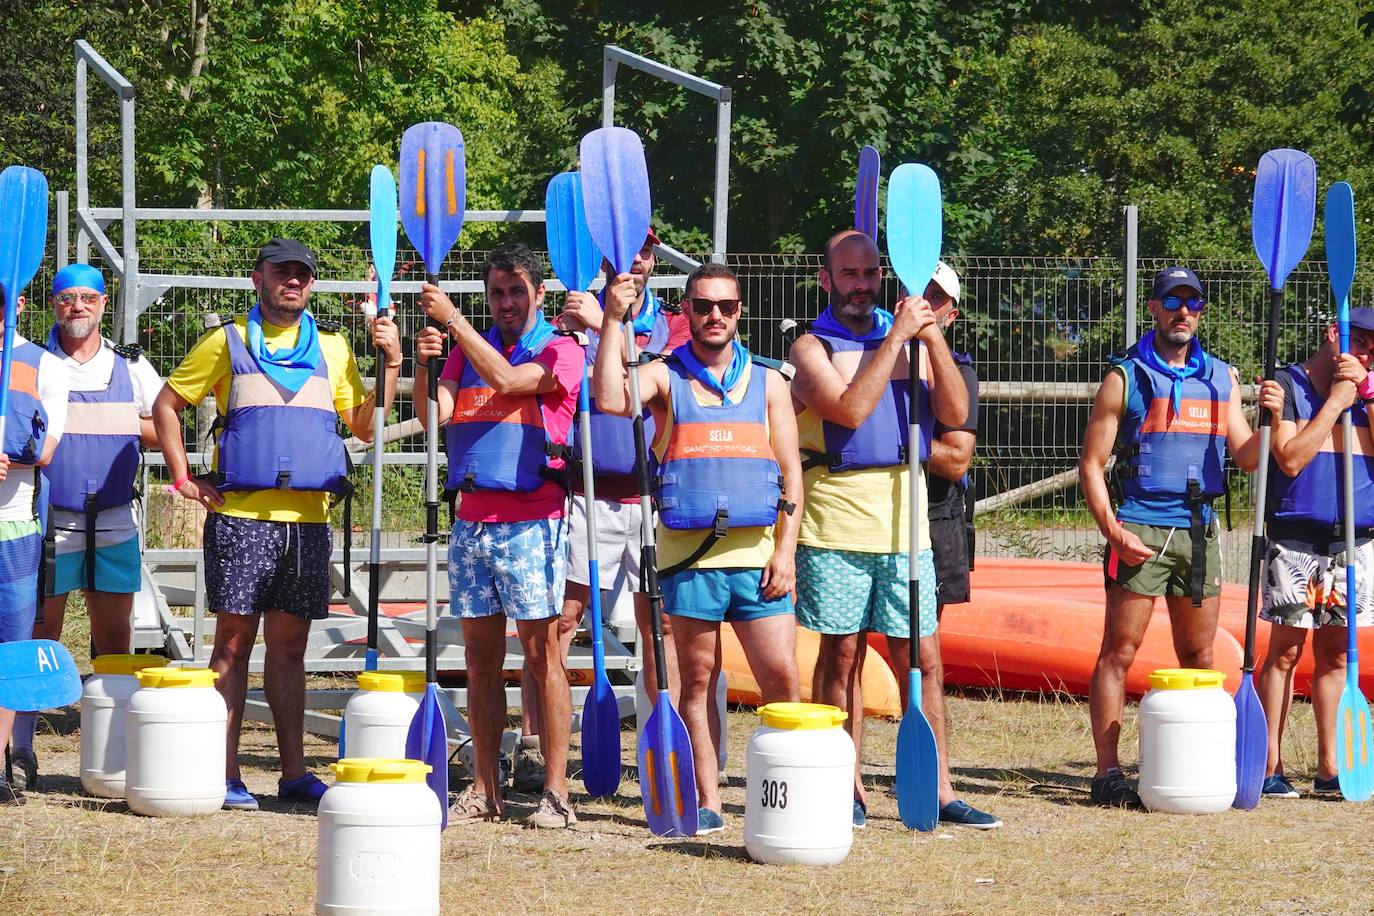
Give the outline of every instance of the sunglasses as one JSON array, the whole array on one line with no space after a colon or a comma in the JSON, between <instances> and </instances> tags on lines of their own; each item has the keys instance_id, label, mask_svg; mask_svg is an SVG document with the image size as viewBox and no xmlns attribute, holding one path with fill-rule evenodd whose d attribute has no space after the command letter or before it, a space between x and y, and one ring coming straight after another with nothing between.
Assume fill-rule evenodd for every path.
<instances>
[{"instance_id":1,"label":"sunglasses","mask_svg":"<svg viewBox=\"0 0 1374 916\"><path fill-rule=\"evenodd\" d=\"M714 309L719 309L721 316L728 318L738 314L742 305L742 299L714 299L698 297L694 297L686 300L690 305L694 314L699 317L708 317Z\"/></svg>"},{"instance_id":2,"label":"sunglasses","mask_svg":"<svg viewBox=\"0 0 1374 916\"><path fill-rule=\"evenodd\" d=\"M95 292L85 293L64 292L56 295L55 298L58 303L68 306L75 304L78 300L87 305L98 305L103 295Z\"/></svg>"},{"instance_id":3,"label":"sunglasses","mask_svg":"<svg viewBox=\"0 0 1374 916\"><path fill-rule=\"evenodd\" d=\"M1160 300L1162 308L1167 311L1175 311L1184 306L1192 313L1201 313L1206 305L1205 297L1196 296L1185 299L1175 295L1167 295Z\"/></svg>"}]
</instances>

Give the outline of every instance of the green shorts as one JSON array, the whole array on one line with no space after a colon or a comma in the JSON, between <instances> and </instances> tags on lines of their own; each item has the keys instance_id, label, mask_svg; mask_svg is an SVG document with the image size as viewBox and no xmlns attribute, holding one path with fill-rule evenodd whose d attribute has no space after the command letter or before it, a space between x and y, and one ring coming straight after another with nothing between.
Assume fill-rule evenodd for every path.
<instances>
[{"instance_id":1,"label":"green shorts","mask_svg":"<svg viewBox=\"0 0 1374 916\"><path fill-rule=\"evenodd\" d=\"M880 633L899 638L910 638L908 562L906 553L875 553L817 548L799 545L796 553L797 609L798 622L808 629L827 635L846 635L864 631ZM919 637L926 637L935 633L937 626L937 583L933 552L929 549L920 551L917 563L920 588L918 615Z\"/></svg>"},{"instance_id":2,"label":"green shorts","mask_svg":"<svg viewBox=\"0 0 1374 916\"><path fill-rule=\"evenodd\" d=\"M1191 581L1193 540L1189 529L1153 526L1132 522L1121 522L1123 528L1137 535L1156 554L1140 565L1130 566L1123 563L1109 543L1104 550L1104 578L1134 593L1147 596L1169 596L1192 597ZM1205 532L1205 570L1203 580L1203 597L1213 597L1221 594L1222 572L1218 525L1214 519Z\"/></svg>"}]
</instances>

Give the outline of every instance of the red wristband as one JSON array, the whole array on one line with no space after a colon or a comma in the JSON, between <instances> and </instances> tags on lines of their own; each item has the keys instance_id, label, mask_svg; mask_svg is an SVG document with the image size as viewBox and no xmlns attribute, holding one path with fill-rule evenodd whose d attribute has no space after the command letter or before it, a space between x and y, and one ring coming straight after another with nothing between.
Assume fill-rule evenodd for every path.
<instances>
[{"instance_id":1,"label":"red wristband","mask_svg":"<svg viewBox=\"0 0 1374 916\"><path fill-rule=\"evenodd\" d=\"M180 488L184 483L188 482L191 478L189 474L185 474L167 487L169 494L175 495L179 494Z\"/></svg>"}]
</instances>

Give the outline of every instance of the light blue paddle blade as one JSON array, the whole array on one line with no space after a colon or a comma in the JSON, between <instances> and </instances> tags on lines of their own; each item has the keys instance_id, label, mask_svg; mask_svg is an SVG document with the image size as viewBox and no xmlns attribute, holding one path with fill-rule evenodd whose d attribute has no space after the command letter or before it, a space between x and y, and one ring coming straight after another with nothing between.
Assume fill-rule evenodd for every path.
<instances>
[{"instance_id":1,"label":"light blue paddle blade","mask_svg":"<svg viewBox=\"0 0 1374 916\"><path fill-rule=\"evenodd\" d=\"M44 175L35 169L18 165L6 167L0 174L0 288L3 292L4 342L3 356L0 360L0 439L3 437L8 408L13 342L17 320L18 298L34 277L42 261L45 250L48 208L48 184Z\"/></svg>"},{"instance_id":2,"label":"light blue paddle blade","mask_svg":"<svg viewBox=\"0 0 1374 916\"><path fill-rule=\"evenodd\" d=\"M860 151L855 194L854 217L854 228L870 237L876 242L878 233L878 194L881 163L880 156L876 148L867 144Z\"/></svg>"},{"instance_id":3,"label":"light blue paddle blade","mask_svg":"<svg viewBox=\"0 0 1374 916\"><path fill-rule=\"evenodd\" d=\"M1259 804L1265 773L1268 744L1267 719L1255 689L1252 672L1244 671L1234 699L1236 711L1236 746L1235 751L1237 790L1232 807L1248 810L1254 808Z\"/></svg>"},{"instance_id":4,"label":"light blue paddle blade","mask_svg":"<svg viewBox=\"0 0 1374 916\"><path fill-rule=\"evenodd\" d=\"M599 271L603 256L593 240L587 223L583 199L581 175L575 171L554 176L547 187L545 204L547 246L554 273L569 290L587 290Z\"/></svg>"},{"instance_id":5,"label":"light blue paddle blade","mask_svg":"<svg viewBox=\"0 0 1374 916\"><path fill-rule=\"evenodd\" d=\"M463 137L457 127L441 122L423 122L407 128L401 140L399 182L401 221L410 242L422 255L428 277L435 278L461 232L465 213L465 150Z\"/></svg>"},{"instance_id":6,"label":"light blue paddle blade","mask_svg":"<svg viewBox=\"0 0 1374 916\"><path fill-rule=\"evenodd\" d=\"M942 243L942 209L939 179L929 166L915 163L904 163L896 168L889 178L886 215L886 232L889 258L894 271L909 294L920 295L933 276L939 261Z\"/></svg>"},{"instance_id":7,"label":"light blue paddle blade","mask_svg":"<svg viewBox=\"0 0 1374 916\"><path fill-rule=\"evenodd\" d=\"M610 262L617 273L628 273L635 257L643 246L649 230L651 214L649 183L642 144L637 134L625 128L611 127L593 130L582 139L580 148L582 183L587 224L595 244Z\"/></svg>"},{"instance_id":8,"label":"light blue paddle blade","mask_svg":"<svg viewBox=\"0 0 1374 916\"><path fill-rule=\"evenodd\" d=\"M377 274L378 294L378 316L383 315L390 305L389 286L395 270L397 243L396 229L398 210L396 179L390 168L383 165L374 165L370 178L370 210L369 231L372 259Z\"/></svg>"},{"instance_id":9,"label":"light blue paddle blade","mask_svg":"<svg viewBox=\"0 0 1374 916\"><path fill-rule=\"evenodd\" d=\"M684 723L674 708L668 690L660 690L653 711L644 725L638 751L640 788L649 828L655 836L694 837L698 824L698 801L692 745Z\"/></svg>"},{"instance_id":10,"label":"light blue paddle blade","mask_svg":"<svg viewBox=\"0 0 1374 916\"><path fill-rule=\"evenodd\" d=\"M35 639L0 644L0 708L21 712L32 712L65 706L77 701L81 694L81 681L74 662L68 650L61 643L48 639Z\"/></svg>"},{"instance_id":11,"label":"light blue paddle blade","mask_svg":"<svg viewBox=\"0 0 1374 916\"><path fill-rule=\"evenodd\" d=\"M938 754L934 733L921 708L921 674L918 667L909 673L909 699L907 709L900 724L897 743L895 788L898 799L899 815L904 825L909 829L927 832L935 830L939 814L938 785Z\"/></svg>"},{"instance_id":12,"label":"light blue paddle blade","mask_svg":"<svg viewBox=\"0 0 1374 916\"><path fill-rule=\"evenodd\" d=\"M1316 173L1314 160L1305 152L1287 148L1268 151L1261 159L1256 172L1252 214L1252 237L1256 254L1265 267L1273 290L1281 289L1288 275L1303 257L1310 243L1315 215Z\"/></svg>"},{"instance_id":13,"label":"light blue paddle blade","mask_svg":"<svg viewBox=\"0 0 1374 916\"><path fill-rule=\"evenodd\" d=\"M1342 352L1349 352L1349 293L1356 272L1356 238L1353 191L1347 182L1336 182L1327 192L1324 207L1324 227L1329 278L1333 299L1337 302Z\"/></svg>"},{"instance_id":14,"label":"light blue paddle blade","mask_svg":"<svg viewBox=\"0 0 1374 916\"><path fill-rule=\"evenodd\" d=\"M1374 732L1371 728L1370 708L1358 684L1358 666L1347 665L1346 683L1338 705L1336 721L1337 729L1336 739L1337 745L1338 781L1343 797L1352 801L1367 801L1374 793Z\"/></svg>"},{"instance_id":15,"label":"light blue paddle blade","mask_svg":"<svg viewBox=\"0 0 1374 916\"><path fill-rule=\"evenodd\" d=\"M406 759L417 760L430 765L431 770L426 777L426 782L438 798L441 811L441 830L446 828L448 817L448 754L446 725L437 691L437 685L431 682L426 684L426 690L420 705L411 721L406 740Z\"/></svg>"}]
</instances>

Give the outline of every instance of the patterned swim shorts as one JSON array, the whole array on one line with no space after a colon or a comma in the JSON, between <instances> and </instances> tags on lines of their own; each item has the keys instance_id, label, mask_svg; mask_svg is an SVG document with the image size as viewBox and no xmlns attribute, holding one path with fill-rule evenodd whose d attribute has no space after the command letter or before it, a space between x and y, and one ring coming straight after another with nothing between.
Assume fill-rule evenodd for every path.
<instances>
[{"instance_id":1,"label":"patterned swim shorts","mask_svg":"<svg viewBox=\"0 0 1374 916\"><path fill-rule=\"evenodd\" d=\"M333 535L328 523L277 522L211 513L207 516L204 527L207 603L209 611L243 615L259 614L274 609L305 619L322 619L328 616L329 566Z\"/></svg>"},{"instance_id":2,"label":"patterned swim shorts","mask_svg":"<svg viewBox=\"0 0 1374 916\"><path fill-rule=\"evenodd\" d=\"M905 639L910 638L908 565L907 553L876 553L816 548L800 544L796 551L797 621L808 629L827 635L843 635L867 631ZM918 609L919 637L933 636L937 628L937 586L933 552L928 549L919 552L920 605Z\"/></svg>"},{"instance_id":3,"label":"patterned swim shorts","mask_svg":"<svg viewBox=\"0 0 1374 916\"><path fill-rule=\"evenodd\" d=\"M1262 590L1261 618L1278 624L1309 629L1346 625L1346 557L1343 541L1328 545L1286 541L1270 542L1266 556ZM1361 627L1374 625L1374 540L1356 545L1357 624Z\"/></svg>"},{"instance_id":4,"label":"patterned swim shorts","mask_svg":"<svg viewBox=\"0 0 1374 916\"><path fill-rule=\"evenodd\" d=\"M541 620L561 615L567 564L567 526L564 517L513 522L482 522L456 521L450 537L448 570L452 613L462 618L477 618L501 614L516 620Z\"/></svg>"}]
</instances>

